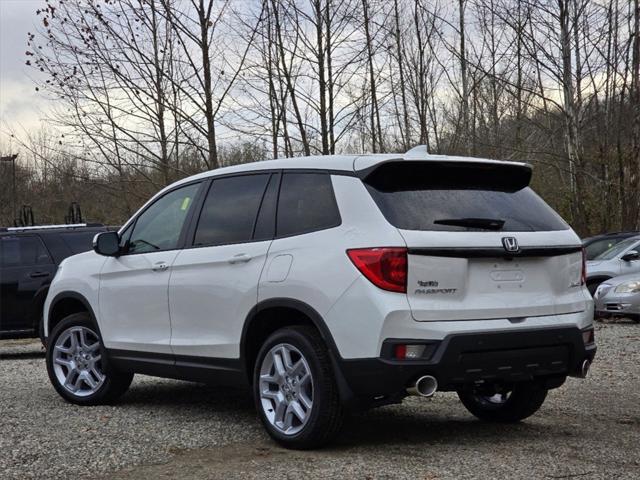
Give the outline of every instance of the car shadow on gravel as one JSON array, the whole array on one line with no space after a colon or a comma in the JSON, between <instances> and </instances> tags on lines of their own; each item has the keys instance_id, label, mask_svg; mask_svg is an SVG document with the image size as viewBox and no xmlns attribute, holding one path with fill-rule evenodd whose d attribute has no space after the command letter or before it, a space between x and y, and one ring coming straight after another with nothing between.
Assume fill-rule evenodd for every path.
<instances>
[{"instance_id":1,"label":"car shadow on gravel","mask_svg":"<svg viewBox=\"0 0 640 480\"><path fill-rule=\"evenodd\" d=\"M41 358L45 358L45 351L43 350L41 351L12 352L6 353L0 352L0 360L20 360Z\"/></svg>"},{"instance_id":2,"label":"car shadow on gravel","mask_svg":"<svg viewBox=\"0 0 640 480\"><path fill-rule=\"evenodd\" d=\"M543 425L532 422L524 422L509 425L480 422L470 415L466 417L442 413L442 404L431 409L426 403L424 409L416 411L415 405L385 407L347 416L343 430L334 444L328 450L350 450L354 448L413 444L464 444L498 438L505 442L512 440L520 442L543 435L559 438L566 436L562 429L557 429L552 425ZM177 381L163 381L163 383L145 383L134 385L118 404L122 408L148 408L178 417L185 416L191 422L200 419L211 419L213 415L225 418L229 414L254 426L258 421L253 401L248 390L221 387Z\"/></svg>"},{"instance_id":3,"label":"car shadow on gravel","mask_svg":"<svg viewBox=\"0 0 640 480\"><path fill-rule=\"evenodd\" d=\"M254 406L253 401L248 390L178 381L163 381L156 383L147 382L139 384L133 384L131 388L117 404L123 407L159 407L165 410L175 410L179 412L189 408L190 415L200 412L209 416L213 413L233 413L254 412Z\"/></svg>"},{"instance_id":4,"label":"car shadow on gravel","mask_svg":"<svg viewBox=\"0 0 640 480\"><path fill-rule=\"evenodd\" d=\"M551 437L561 437L565 434L561 430L555 431L553 426L523 422L515 424L496 424L480 421L470 416L467 420L435 412L418 412L412 411L402 414L402 407L389 412L372 411L350 417L346 421L342 434L332 448L354 448L398 445L437 444L473 445L492 439L500 438L501 442L517 441L519 443L537 437L541 434Z\"/></svg>"}]
</instances>

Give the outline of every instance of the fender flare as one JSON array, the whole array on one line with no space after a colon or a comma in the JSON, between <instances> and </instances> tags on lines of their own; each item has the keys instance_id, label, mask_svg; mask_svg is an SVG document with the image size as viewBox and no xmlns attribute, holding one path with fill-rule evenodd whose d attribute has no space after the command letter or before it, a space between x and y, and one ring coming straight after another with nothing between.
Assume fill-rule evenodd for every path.
<instances>
[{"instance_id":1,"label":"fender flare","mask_svg":"<svg viewBox=\"0 0 640 480\"><path fill-rule=\"evenodd\" d=\"M50 315L55 306L61 301L67 299L73 299L78 301L83 304L90 316L92 321L95 325L98 330L98 333L101 337L101 334L97 320L93 309L89 301L81 294L77 292L73 291L62 291L55 295L51 302L50 302L46 317L47 329L47 336L51 333L49 328L50 322Z\"/></svg>"},{"instance_id":2,"label":"fender flare","mask_svg":"<svg viewBox=\"0 0 640 480\"><path fill-rule=\"evenodd\" d=\"M272 298L264 300L256 304L250 311L244 321L241 337L241 347L240 352L241 358L245 358L246 338L247 333L252 322L261 311L271 308L279 308L277 307L287 308L299 311L311 320L315 327L317 328L332 354L336 355L340 358L339 352L331 334L322 316L312 307L306 303L295 299L283 297L279 298Z\"/></svg>"},{"instance_id":3,"label":"fender flare","mask_svg":"<svg viewBox=\"0 0 640 480\"><path fill-rule=\"evenodd\" d=\"M244 321L240 342L240 360L244 366L247 358L246 346L247 340L247 333L252 322L261 311L271 308L275 308L282 307L296 310L308 317L319 332L328 349L341 399L344 405L349 405L355 401L355 397L344 376L342 371L341 364L343 360L336 345L332 335L323 318L313 307L306 303L295 299L283 297L277 297L264 300L256 304L250 311ZM251 379L251 372L245 372L248 379Z\"/></svg>"}]
</instances>

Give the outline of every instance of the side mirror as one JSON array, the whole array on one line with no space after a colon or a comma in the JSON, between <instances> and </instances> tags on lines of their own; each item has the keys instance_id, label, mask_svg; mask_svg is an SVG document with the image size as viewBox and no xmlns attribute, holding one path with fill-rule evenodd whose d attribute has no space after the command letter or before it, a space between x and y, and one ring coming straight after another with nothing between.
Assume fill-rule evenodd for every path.
<instances>
[{"instance_id":1,"label":"side mirror","mask_svg":"<svg viewBox=\"0 0 640 480\"><path fill-rule=\"evenodd\" d=\"M96 253L105 256L118 256L120 252L120 245L119 247L120 240L117 232L113 231L98 233L93 240L93 248Z\"/></svg>"},{"instance_id":2,"label":"side mirror","mask_svg":"<svg viewBox=\"0 0 640 480\"><path fill-rule=\"evenodd\" d=\"M638 251L634 250L630 250L625 254L621 257L621 260L628 262L634 261L640 259L640 254Z\"/></svg>"}]
</instances>

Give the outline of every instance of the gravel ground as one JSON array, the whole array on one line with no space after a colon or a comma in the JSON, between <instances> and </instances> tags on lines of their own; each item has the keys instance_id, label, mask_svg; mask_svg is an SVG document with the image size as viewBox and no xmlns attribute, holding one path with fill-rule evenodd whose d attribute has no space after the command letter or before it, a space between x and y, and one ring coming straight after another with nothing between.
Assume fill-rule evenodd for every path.
<instances>
[{"instance_id":1,"label":"gravel ground","mask_svg":"<svg viewBox=\"0 0 640 480\"><path fill-rule=\"evenodd\" d=\"M40 346L32 341L0 341L0 479L53 478L168 479L179 478L198 479L265 478L381 478L450 479L475 478L640 478L640 325L620 322L599 325L597 329L598 354L588 380L569 379L562 388L552 391L539 413L518 425L493 425L477 421L465 411L454 394L438 394L431 400L412 398L400 405L381 408L350 418L339 440L329 448L311 452L288 451L275 446L264 433L246 393L187 383L139 376L117 407L76 407L61 400L49 385Z\"/></svg>"}]
</instances>

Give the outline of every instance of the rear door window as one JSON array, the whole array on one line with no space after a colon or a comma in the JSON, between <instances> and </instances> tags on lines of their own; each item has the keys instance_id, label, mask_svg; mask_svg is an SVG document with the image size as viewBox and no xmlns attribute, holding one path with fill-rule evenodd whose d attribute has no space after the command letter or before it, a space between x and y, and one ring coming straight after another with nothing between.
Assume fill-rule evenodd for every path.
<instances>
[{"instance_id":1,"label":"rear door window","mask_svg":"<svg viewBox=\"0 0 640 480\"><path fill-rule=\"evenodd\" d=\"M52 264L53 262L47 250L42 241L38 236L32 235L27 235L23 236L9 236L0 238L0 266L5 267L31 266Z\"/></svg>"},{"instance_id":2,"label":"rear door window","mask_svg":"<svg viewBox=\"0 0 640 480\"><path fill-rule=\"evenodd\" d=\"M281 237L305 233L334 227L340 225L341 221L329 174L312 172L296 173L292 172L283 174L278 205L277 218L277 236Z\"/></svg>"},{"instance_id":3,"label":"rear door window","mask_svg":"<svg viewBox=\"0 0 640 480\"><path fill-rule=\"evenodd\" d=\"M565 230L569 228L559 215L527 186L530 174L524 168L491 164L467 164L453 165L449 163L427 162L407 162L382 165L363 180L374 200L388 221L397 228L409 230L444 231L494 230L501 231L548 231Z\"/></svg>"},{"instance_id":4,"label":"rear door window","mask_svg":"<svg viewBox=\"0 0 640 480\"><path fill-rule=\"evenodd\" d=\"M195 233L194 246L203 246L218 245L248 242L252 240L258 212L266 190L271 174L263 174L245 175L221 178L213 181L204 203Z\"/></svg>"}]
</instances>

